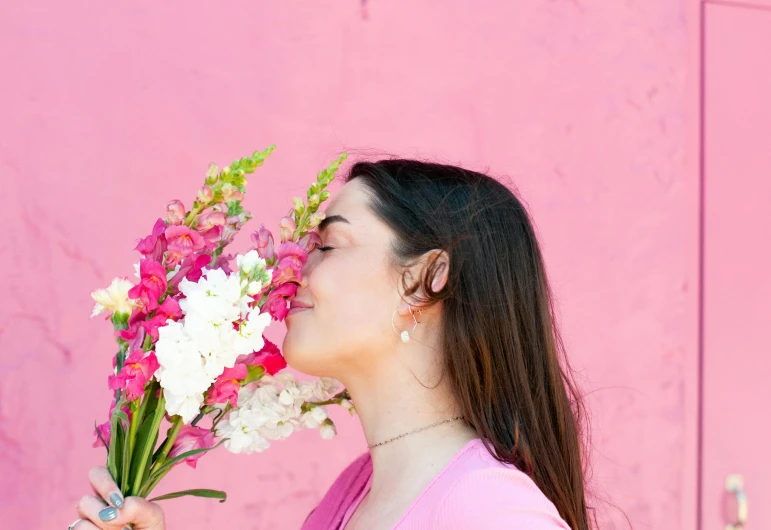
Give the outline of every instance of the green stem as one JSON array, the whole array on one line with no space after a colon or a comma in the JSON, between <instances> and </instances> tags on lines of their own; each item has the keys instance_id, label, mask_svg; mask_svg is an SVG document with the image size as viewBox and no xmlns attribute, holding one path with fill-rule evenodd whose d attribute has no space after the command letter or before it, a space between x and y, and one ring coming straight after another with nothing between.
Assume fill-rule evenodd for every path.
<instances>
[{"instance_id":1,"label":"green stem","mask_svg":"<svg viewBox=\"0 0 771 530\"><path fill-rule=\"evenodd\" d=\"M194 204L193 208L188 214L184 221L184 226L190 227L196 216L203 210L204 206L199 204Z\"/></svg>"},{"instance_id":2,"label":"green stem","mask_svg":"<svg viewBox=\"0 0 771 530\"><path fill-rule=\"evenodd\" d=\"M167 433L167 437L160 454L158 458L154 463L151 469L157 469L161 467L165 461L183 424L181 416L177 415Z\"/></svg>"}]
</instances>

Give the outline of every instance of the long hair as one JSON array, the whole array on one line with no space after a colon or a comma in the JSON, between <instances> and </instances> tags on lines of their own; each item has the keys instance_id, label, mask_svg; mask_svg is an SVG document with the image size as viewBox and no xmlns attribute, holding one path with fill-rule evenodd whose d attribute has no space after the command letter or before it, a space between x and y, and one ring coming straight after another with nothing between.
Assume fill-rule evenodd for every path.
<instances>
[{"instance_id":1,"label":"long hair","mask_svg":"<svg viewBox=\"0 0 771 530\"><path fill-rule=\"evenodd\" d=\"M512 464L530 476L573 530L590 530L585 494L586 434L582 427L586 416L583 401L572 375L556 323L552 296L535 231L525 207L510 189L491 176L454 166L406 159L389 159L354 163L344 180L362 179L369 196L371 211L396 233L390 256L395 267L409 266L431 249L444 249L449 255L448 282L436 293L431 288L435 262L429 262L421 279L409 286L402 275L405 296L414 295L421 286L424 304L443 302L441 348L445 354L445 368L465 418L483 440L488 450L497 460Z\"/></svg>"}]
</instances>

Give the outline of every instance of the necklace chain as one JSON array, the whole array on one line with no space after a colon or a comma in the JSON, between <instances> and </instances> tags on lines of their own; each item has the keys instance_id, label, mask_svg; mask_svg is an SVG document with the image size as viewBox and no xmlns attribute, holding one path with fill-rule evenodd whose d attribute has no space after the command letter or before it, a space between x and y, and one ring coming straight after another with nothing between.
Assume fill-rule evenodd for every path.
<instances>
[{"instance_id":1,"label":"necklace chain","mask_svg":"<svg viewBox=\"0 0 771 530\"><path fill-rule=\"evenodd\" d=\"M411 431L401 434L388 440L371 445L368 445L368 448L372 449L373 448L394 441L410 434L416 433L444 423L454 421L459 419L463 419L463 416L457 416L455 417L439 421L427 426Z\"/></svg>"}]
</instances>

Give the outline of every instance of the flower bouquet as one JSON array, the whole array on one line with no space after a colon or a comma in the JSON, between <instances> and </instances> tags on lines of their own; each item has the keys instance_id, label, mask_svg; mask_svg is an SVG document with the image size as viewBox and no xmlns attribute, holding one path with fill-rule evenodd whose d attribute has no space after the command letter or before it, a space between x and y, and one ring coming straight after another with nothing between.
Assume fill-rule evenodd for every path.
<instances>
[{"instance_id":1,"label":"flower bouquet","mask_svg":"<svg viewBox=\"0 0 771 530\"><path fill-rule=\"evenodd\" d=\"M113 359L114 373L108 377L108 387L114 391L107 422L95 426L95 448L102 444L107 450L107 467L124 495L146 497L172 468L183 461L194 468L199 457L222 444L233 453L263 452L269 445L268 439L283 439L300 428L319 428L321 438L332 438L337 432L324 406L338 404L356 413L346 391L337 392L339 382L326 377L300 382L289 372L279 348L262 335L272 320L282 321L301 280L301 270L311 249L321 241L314 229L325 216L317 207L330 196L325 187L333 180L345 153L320 173L307 191L307 201L294 196L292 209L280 222L280 244L274 247L273 235L262 225L252 236L253 248L241 256L222 253L252 215L241 206L247 182L245 175L254 172L276 147L272 146L221 169L211 164L189 212L179 200L169 201L165 218L157 220L150 235L140 240L136 248L143 256L135 268L136 281L117 277L108 287L91 293L96 303L91 317L106 312L114 327L118 350ZM196 489L166 494L149 500L159 500L189 495L226 500L224 491ZM158 443L164 418L169 422L163 442Z\"/></svg>"}]
</instances>

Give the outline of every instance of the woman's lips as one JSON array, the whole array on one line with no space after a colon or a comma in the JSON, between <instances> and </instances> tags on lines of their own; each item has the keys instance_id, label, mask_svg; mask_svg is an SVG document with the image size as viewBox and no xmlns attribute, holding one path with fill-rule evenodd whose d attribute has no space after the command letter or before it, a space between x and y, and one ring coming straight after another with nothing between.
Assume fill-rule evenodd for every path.
<instances>
[{"instance_id":1,"label":"woman's lips","mask_svg":"<svg viewBox=\"0 0 771 530\"><path fill-rule=\"evenodd\" d=\"M310 307L304 307L296 306L298 307L294 307L290 308L286 315L287 316L291 315L295 313L311 309Z\"/></svg>"}]
</instances>

